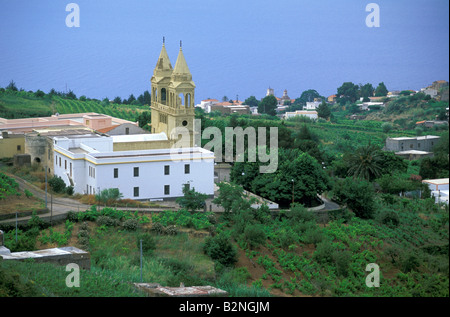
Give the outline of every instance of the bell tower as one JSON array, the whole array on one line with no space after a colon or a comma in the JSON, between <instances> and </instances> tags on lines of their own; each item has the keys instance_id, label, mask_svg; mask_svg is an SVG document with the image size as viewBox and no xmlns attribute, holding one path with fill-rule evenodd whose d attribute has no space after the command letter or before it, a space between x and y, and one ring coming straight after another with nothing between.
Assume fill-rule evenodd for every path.
<instances>
[{"instance_id":1,"label":"bell tower","mask_svg":"<svg viewBox=\"0 0 450 317\"><path fill-rule=\"evenodd\" d=\"M175 133L175 128L182 127L189 131L189 139L177 144L183 147L190 147L194 146L193 140L195 111L194 99L195 85L185 59L180 42L180 48L177 60L174 69L171 65L163 41L163 47L151 80L152 87L151 118L152 133L159 133L164 132L172 144L177 141L179 136Z\"/></svg>"}]
</instances>

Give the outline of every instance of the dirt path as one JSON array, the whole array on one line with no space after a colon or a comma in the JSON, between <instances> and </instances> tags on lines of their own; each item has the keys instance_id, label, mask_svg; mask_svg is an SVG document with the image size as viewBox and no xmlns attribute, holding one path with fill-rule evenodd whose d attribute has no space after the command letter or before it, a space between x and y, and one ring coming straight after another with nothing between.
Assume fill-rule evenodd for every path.
<instances>
[{"instance_id":1,"label":"dirt path","mask_svg":"<svg viewBox=\"0 0 450 317\"><path fill-rule=\"evenodd\" d=\"M67 213L71 211L75 212L84 211L92 207L90 205L84 204L74 199L54 196L47 192L47 206L48 212L37 215L43 220L48 221L60 219L66 217ZM45 201L45 190L42 190L36 186L10 173L4 172L4 173L13 178L14 178L19 185L20 190L29 190L36 197ZM162 208L123 208L130 211L155 212L174 208L173 204L169 204ZM18 214L18 223L27 223L31 216L20 217ZM15 218L2 220L1 219L0 223L15 223Z\"/></svg>"}]
</instances>

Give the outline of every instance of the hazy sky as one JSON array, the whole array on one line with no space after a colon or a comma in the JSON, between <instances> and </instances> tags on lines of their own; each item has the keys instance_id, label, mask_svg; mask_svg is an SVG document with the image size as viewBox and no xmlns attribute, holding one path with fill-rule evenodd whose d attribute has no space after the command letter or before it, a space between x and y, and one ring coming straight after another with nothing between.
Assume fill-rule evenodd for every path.
<instances>
[{"instance_id":1,"label":"hazy sky","mask_svg":"<svg viewBox=\"0 0 450 317\"><path fill-rule=\"evenodd\" d=\"M112 1L84 0L74 1L80 7L80 27L66 27L66 5L72 1L50 0L0 0L0 86L4 87L13 79L19 88L48 91L52 88L59 90L72 89L77 96L85 95L92 98L128 97L132 93L136 96L150 89L150 79L161 49L162 37L166 37L166 49L174 67L179 49L179 41L183 40L183 51L197 88L195 102L208 98L220 99L225 95L234 100L238 94L241 101L254 94L258 99L264 97L268 87L274 88L278 97L287 88L290 98L298 98L303 90L315 89L324 96L333 95L343 82L371 83L376 87L382 80L390 90L409 89L419 90L437 80L449 80L449 0L340 0L320 0L312 1L290 0L128 0ZM366 5L372 2L378 4L380 9L380 27L366 27Z\"/></svg>"}]
</instances>

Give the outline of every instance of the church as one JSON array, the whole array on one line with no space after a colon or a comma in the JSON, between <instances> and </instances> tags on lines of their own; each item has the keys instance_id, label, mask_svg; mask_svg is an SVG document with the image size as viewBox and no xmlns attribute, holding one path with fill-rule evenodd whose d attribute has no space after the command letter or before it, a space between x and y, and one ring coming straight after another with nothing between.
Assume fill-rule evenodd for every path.
<instances>
[{"instance_id":1,"label":"church","mask_svg":"<svg viewBox=\"0 0 450 317\"><path fill-rule=\"evenodd\" d=\"M67 186L74 186L74 193L95 194L107 188L118 188L125 198L140 200L165 200L183 196L183 188L188 187L212 197L214 193L214 153L197 146L194 142L194 101L195 85L183 54L181 43L175 67L171 65L164 42L151 79L151 134L109 136L96 134L52 136L52 156L49 160L53 165L53 172L64 180ZM181 138L177 132L181 126L187 133L187 138Z\"/></svg>"}]
</instances>

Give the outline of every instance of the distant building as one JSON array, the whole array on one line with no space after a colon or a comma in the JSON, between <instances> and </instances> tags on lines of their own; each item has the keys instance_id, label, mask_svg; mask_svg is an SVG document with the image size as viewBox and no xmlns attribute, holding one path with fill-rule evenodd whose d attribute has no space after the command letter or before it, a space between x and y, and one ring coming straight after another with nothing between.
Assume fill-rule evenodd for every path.
<instances>
[{"instance_id":1,"label":"distant building","mask_svg":"<svg viewBox=\"0 0 450 317\"><path fill-rule=\"evenodd\" d=\"M221 112L223 114L231 114L235 113L242 114L250 114L251 112L250 107L246 105L235 105L231 103L227 102L223 102L223 103L214 104L210 106L210 112L217 111Z\"/></svg>"},{"instance_id":2,"label":"distant building","mask_svg":"<svg viewBox=\"0 0 450 317\"><path fill-rule=\"evenodd\" d=\"M411 137L407 137L387 138L385 145L385 150L388 151L398 152L414 150L420 151L431 152L433 147L436 145L440 138L439 136L426 135L428 136Z\"/></svg>"},{"instance_id":3,"label":"distant building","mask_svg":"<svg viewBox=\"0 0 450 317\"><path fill-rule=\"evenodd\" d=\"M126 123L125 123L115 126L105 127L107 128L98 129L97 132L98 132L109 135L126 135L141 134L145 134L149 133L148 131L139 127L134 124Z\"/></svg>"},{"instance_id":4,"label":"distant building","mask_svg":"<svg viewBox=\"0 0 450 317\"><path fill-rule=\"evenodd\" d=\"M328 103L334 104L336 101L337 96L335 95L330 95L327 99Z\"/></svg>"},{"instance_id":5,"label":"distant building","mask_svg":"<svg viewBox=\"0 0 450 317\"><path fill-rule=\"evenodd\" d=\"M317 120L318 119L318 115L317 111L312 111L298 110L294 112L286 112L284 116L285 119L287 119L299 116L304 116L309 118L313 120Z\"/></svg>"},{"instance_id":6,"label":"distant building","mask_svg":"<svg viewBox=\"0 0 450 317\"><path fill-rule=\"evenodd\" d=\"M303 110L316 110L319 106L321 103L321 101L316 101L318 100L311 102L306 102L306 106L303 107Z\"/></svg>"},{"instance_id":7,"label":"distant building","mask_svg":"<svg viewBox=\"0 0 450 317\"><path fill-rule=\"evenodd\" d=\"M384 107L386 105L382 102L364 102L359 106L361 111L369 111L372 106L380 107Z\"/></svg>"},{"instance_id":8,"label":"distant building","mask_svg":"<svg viewBox=\"0 0 450 317\"><path fill-rule=\"evenodd\" d=\"M198 147L178 149L140 150L114 151L114 144L117 140L112 137L98 136L81 137L75 136L53 138L54 144L54 174L62 178L66 184L74 187L74 192L84 194L95 194L104 189L113 188L118 188L125 198L140 200L165 199L183 196L182 190L184 186L194 187L198 191L210 195L214 193L213 181L214 169L214 157L213 153ZM121 136L127 138L136 136ZM155 141L159 140L157 134ZM150 133L148 137L154 137Z\"/></svg>"},{"instance_id":9,"label":"distant building","mask_svg":"<svg viewBox=\"0 0 450 317\"><path fill-rule=\"evenodd\" d=\"M424 183L428 185L431 191L432 196L436 197L435 198L435 202L438 203L446 203L448 206L449 200L449 178L445 178L443 179L439 179L423 180L422 183Z\"/></svg>"},{"instance_id":10,"label":"distant building","mask_svg":"<svg viewBox=\"0 0 450 317\"><path fill-rule=\"evenodd\" d=\"M405 151L395 152L395 156L396 155L403 158L404 159L412 161L412 160L416 160L421 159L427 157L432 157L435 155L431 152L422 151L414 150L407 150Z\"/></svg>"}]
</instances>

